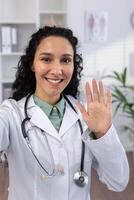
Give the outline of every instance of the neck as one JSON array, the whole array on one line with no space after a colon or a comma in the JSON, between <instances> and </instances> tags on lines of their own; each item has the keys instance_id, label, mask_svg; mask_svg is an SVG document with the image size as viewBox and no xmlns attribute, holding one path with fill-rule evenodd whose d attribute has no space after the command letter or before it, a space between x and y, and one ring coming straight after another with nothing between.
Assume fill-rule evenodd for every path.
<instances>
[{"instance_id":1,"label":"neck","mask_svg":"<svg viewBox=\"0 0 134 200\"><path fill-rule=\"evenodd\" d=\"M40 95L35 92L35 96L36 96L43 101L51 105L55 105L61 98L61 96L45 97Z\"/></svg>"}]
</instances>

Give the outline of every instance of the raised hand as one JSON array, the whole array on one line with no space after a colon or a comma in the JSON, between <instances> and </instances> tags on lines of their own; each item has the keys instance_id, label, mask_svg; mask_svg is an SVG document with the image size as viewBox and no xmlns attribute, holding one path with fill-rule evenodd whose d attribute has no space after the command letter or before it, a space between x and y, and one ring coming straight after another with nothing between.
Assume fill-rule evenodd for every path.
<instances>
[{"instance_id":1,"label":"raised hand","mask_svg":"<svg viewBox=\"0 0 134 200\"><path fill-rule=\"evenodd\" d=\"M104 82L100 81L99 82L97 86L97 82L94 78L92 81L92 91L90 85L87 81L85 88L86 91L87 107L86 109L80 102L77 102L77 105L82 114L83 118L85 121L88 127L95 135L98 138L102 137L108 130L110 128L111 124L111 93L110 88L107 93L106 95L105 93L103 83Z\"/></svg>"}]
</instances>

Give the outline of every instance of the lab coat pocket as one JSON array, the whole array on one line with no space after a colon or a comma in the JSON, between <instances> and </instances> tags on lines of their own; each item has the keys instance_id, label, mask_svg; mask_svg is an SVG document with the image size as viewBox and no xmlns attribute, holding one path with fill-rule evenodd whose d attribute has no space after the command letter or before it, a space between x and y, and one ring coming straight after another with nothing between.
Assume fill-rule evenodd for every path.
<instances>
[{"instance_id":1,"label":"lab coat pocket","mask_svg":"<svg viewBox=\"0 0 134 200\"><path fill-rule=\"evenodd\" d=\"M37 195L36 193L37 198L36 199L52 200L51 199L51 193L52 193L51 191L52 187L53 177L48 177L45 173L44 171L43 173L39 174L38 177L37 186L36 184L37 190ZM45 193L45 198L44 196Z\"/></svg>"}]
</instances>

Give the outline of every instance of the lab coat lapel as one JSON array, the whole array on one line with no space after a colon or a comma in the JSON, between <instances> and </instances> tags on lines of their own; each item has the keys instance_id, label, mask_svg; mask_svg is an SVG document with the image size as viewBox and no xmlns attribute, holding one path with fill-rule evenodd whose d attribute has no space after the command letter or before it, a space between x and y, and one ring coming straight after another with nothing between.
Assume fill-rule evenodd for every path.
<instances>
[{"instance_id":1,"label":"lab coat lapel","mask_svg":"<svg viewBox=\"0 0 134 200\"><path fill-rule=\"evenodd\" d=\"M75 114L75 112L70 106L67 102L66 104L66 108L65 112L61 126L59 133L59 134L61 137L73 126L76 122L77 120L78 122L79 116L76 112Z\"/></svg>"},{"instance_id":2,"label":"lab coat lapel","mask_svg":"<svg viewBox=\"0 0 134 200\"><path fill-rule=\"evenodd\" d=\"M51 122L48 118L46 114L37 106L36 105L32 108L32 112L33 114L30 120L30 121L33 125L33 126L35 125L43 130L50 135L54 137L60 141L60 139L59 134L58 134L56 129L54 127Z\"/></svg>"}]
</instances>

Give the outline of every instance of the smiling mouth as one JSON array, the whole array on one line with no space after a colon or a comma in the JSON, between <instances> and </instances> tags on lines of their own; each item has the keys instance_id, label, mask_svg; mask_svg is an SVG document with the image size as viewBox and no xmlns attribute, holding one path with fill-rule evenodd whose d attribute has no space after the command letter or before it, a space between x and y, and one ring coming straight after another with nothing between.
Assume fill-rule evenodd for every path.
<instances>
[{"instance_id":1,"label":"smiling mouth","mask_svg":"<svg viewBox=\"0 0 134 200\"><path fill-rule=\"evenodd\" d=\"M46 80L51 83L58 84L56 83L60 83L64 80L62 79L52 79L45 77Z\"/></svg>"}]
</instances>

